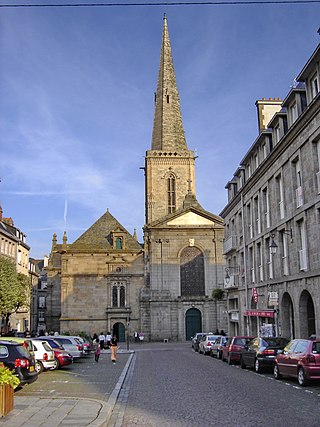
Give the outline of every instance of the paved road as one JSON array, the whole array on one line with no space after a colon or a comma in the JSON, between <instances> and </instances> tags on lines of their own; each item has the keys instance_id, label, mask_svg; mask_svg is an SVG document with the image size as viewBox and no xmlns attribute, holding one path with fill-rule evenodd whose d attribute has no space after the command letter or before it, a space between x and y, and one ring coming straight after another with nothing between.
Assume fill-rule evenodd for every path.
<instances>
[{"instance_id":1,"label":"paved road","mask_svg":"<svg viewBox=\"0 0 320 427\"><path fill-rule=\"evenodd\" d=\"M230 366L219 360L193 352L190 344L158 343L160 344L147 344L137 348L112 416L107 427L125 427L140 426L157 427L222 426L257 427L269 425L274 427L297 426L319 427L320 415L320 387L313 385L306 388L299 387L296 381L287 380L275 381L271 374L260 375L248 370L243 370L238 366Z\"/></svg>"}]
</instances>

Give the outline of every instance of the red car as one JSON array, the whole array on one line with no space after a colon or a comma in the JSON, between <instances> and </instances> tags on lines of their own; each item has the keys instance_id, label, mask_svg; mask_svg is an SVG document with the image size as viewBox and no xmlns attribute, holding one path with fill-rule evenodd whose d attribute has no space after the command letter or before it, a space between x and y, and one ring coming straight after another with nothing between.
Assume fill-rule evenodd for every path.
<instances>
[{"instance_id":1,"label":"red car","mask_svg":"<svg viewBox=\"0 0 320 427\"><path fill-rule=\"evenodd\" d=\"M234 337L229 337L225 345L221 347L222 349L222 359L223 361L227 361L229 365L230 365L236 362L240 362L241 358L242 349L255 337L252 336L232 336Z\"/></svg>"},{"instance_id":2,"label":"red car","mask_svg":"<svg viewBox=\"0 0 320 427\"><path fill-rule=\"evenodd\" d=\"M320 380L320 339L295 339L290 341L284 349L282 354L278 354L275 359L274 374L275 379L279 379L283 376L296 378L301 386L304 386L308 384L309 380Z\"/></svg>"}]
</instances>

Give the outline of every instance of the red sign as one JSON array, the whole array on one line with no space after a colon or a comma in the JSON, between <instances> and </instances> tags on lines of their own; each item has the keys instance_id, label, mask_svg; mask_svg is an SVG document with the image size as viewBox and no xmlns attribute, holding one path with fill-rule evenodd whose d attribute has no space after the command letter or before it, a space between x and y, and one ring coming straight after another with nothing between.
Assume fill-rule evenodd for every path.
<instances>
[{"instance_id":1,"label":"red sign","mask_svg":"<svg viewBox=\"0 0 320 427\"><path fill-rule=\"evenodd\" d=\"M257 288L252 288L252 297L253 299L257 304L258 300L258 293Z\"/></svg>"},{"instance_id":2,"label":"red sign","mask_svg":"<svg viewBox=\"0 0 320 427\"><path fill-rule=\"evenodd\" d=\"M274 316L274 310L261 310L256 309L252 310L246 310L246 314L247 316L264 317L269 317L273 318Z\"/></svg>"}]
</instances>

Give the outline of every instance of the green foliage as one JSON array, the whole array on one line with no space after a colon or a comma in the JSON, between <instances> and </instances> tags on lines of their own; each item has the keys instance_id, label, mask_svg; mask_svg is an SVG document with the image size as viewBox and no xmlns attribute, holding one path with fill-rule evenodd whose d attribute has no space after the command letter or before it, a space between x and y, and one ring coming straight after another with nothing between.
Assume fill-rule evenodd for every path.
<instances>
[{"instance_id":1,"label":"green foliage","mask_svg":"<svg viewBox=\"0 0 320 427\"><path fill-rule=\"evenodd\" d=\"M0 363L0 385L6 384L12 386L10 387L16 388L20 383L20 381L18 377L8 368L2 363Z\"/></svg>"},{"instance_id":2,"label":"green foliage","mask_svg":"<svg viewBox=\"0 0 320 427\"><path fill-rule=\"evenodd\" d=\"M29 278L25 275L16 272L15 264L10 260L0 255L0 316L6 317L17 310L20 307L28 303L30 298L31 284Z\"/></svg>"},{"instance_id":3,"label":"green foliage","mask_svg":"<svg viewBox=\"0 0 320 427\"><path fill-rule=\"evenodd\" d=\"M216 300L221 300L223 298L224 294L224 290L220 288L216 288L212 290L212 298Z\"/></svg>"}]
</instances>

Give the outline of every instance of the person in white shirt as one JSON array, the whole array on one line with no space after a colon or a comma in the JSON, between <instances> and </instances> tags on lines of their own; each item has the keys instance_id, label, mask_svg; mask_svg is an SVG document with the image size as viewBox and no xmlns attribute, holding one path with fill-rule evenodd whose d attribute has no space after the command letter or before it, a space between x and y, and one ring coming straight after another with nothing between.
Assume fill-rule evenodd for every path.
<instances>
[{"instance_id":1,"label":"person in white shirt","mask_svg":"<svg viewBox=\"0 0 320 427\"><path fill-rule=\"evenodd\" d=\"M99 336L99 344L102 351L104 348L105 338L105 336L102 331L101 334Z\"/></svg>"}]
</instances>

